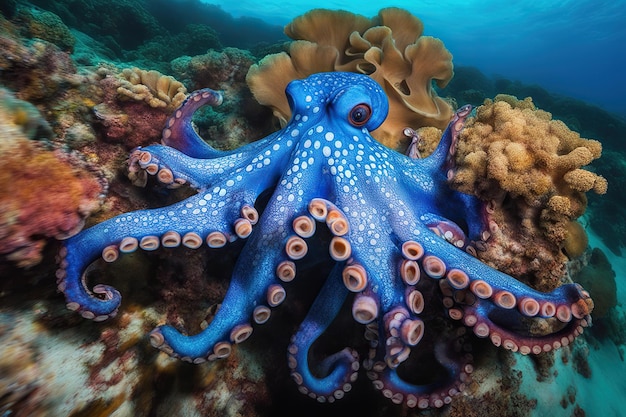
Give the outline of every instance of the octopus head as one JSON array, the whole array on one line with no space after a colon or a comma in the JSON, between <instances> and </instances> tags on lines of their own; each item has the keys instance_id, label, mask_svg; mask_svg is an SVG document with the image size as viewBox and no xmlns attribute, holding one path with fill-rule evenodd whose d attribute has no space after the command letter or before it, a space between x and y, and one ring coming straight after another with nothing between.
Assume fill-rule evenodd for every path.
<instances>
[{"instance_id":1,"label":"octopus head","mask_svg":"<svg viewBox=\"0 0 626 417\"><path fill-rule=\"evenodd\" d=\"M294 80L285 88L292 114L289 124L298 123L303 120L311 120L324 119L339 123L347 121L347 125L360 130L365 129L372 131L381 125L387 116L389 108L388 100L382 88L368 76L352 73L335 72L314 74L303 80Z\"/></svg>"}]
</instances>

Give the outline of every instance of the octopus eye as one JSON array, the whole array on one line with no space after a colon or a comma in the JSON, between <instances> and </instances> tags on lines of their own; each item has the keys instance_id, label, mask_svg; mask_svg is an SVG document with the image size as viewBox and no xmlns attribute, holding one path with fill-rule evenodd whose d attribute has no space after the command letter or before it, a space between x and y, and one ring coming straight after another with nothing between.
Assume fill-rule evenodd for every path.
<instances>
[{"instance_id":1,"label":"octopus eye","mask_svg":"<svg viewBox=\"0 0 626 417\"><path fill-rule=\"evenodd\" d=\"M366 104L359 104L352 108L349 115L349 120L351 124L357 127L364 126L370 118L372 114L371 108Z\"/></svg>"}]
</instances>

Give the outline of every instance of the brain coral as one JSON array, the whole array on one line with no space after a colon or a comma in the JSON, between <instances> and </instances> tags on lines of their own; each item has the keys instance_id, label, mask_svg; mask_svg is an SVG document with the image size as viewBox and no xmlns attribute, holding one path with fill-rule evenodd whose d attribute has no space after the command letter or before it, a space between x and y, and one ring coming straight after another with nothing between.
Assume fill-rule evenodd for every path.
<instances>
[{"instance_id":1,"label":"brain coral","mask_svg":"<svg viewBox=\"0 0 626 417\"><path fill-rule=\"evenodd\" d=\"M257 65L252 66L248 74L247 81L256 99L262 104L270 106L278 118L284 123L290 118L290 112L286 97L283 93L286 86L291 80L304 78L310 74L328 71L343 71L363 73L373 78L385 89L390 101L389 117L373 134L380 142L397 149L404 148L408 139L402 133L404 128L409 127L416 129L425 126L433 126L443 129L449 121L452 114L452 107L432 90L432 79L441 87L445 87L453 76L452 56L439 39L422 35L423 25L420 20L406 11L398 8L384 8L373 19L343 11L316 9L296 18L285 27L285 34L296 40L290 44L289 53L281 53L267 56Z\"/></svg>"},{"instance_id":2,"label":"brain coral","mask_svg":"<svg viewBox=\"0 0 626 417\"><path fill-rule=\"evenodd\" d=\"M584 213L587 202L585 192L592 190L600 195L606 192L607 182L603 177L581 168L600 157L602 148L598 141L581 138L578 133L569 130L563 122L552 119L550 113L536 109L530 98L520 101L511 96L500 95L494 100L487 100L477 110L476 117L470 120L462 132L457 154L457 170L452 180L453 186L466 193L473 193L489 203L487 208L491 231L490 243L480 257L515 276L532 276L538 278L537 286L544 289L553 288L563 274L565 257L562 252L572 221Z\"/></svg>"}]
</instances>

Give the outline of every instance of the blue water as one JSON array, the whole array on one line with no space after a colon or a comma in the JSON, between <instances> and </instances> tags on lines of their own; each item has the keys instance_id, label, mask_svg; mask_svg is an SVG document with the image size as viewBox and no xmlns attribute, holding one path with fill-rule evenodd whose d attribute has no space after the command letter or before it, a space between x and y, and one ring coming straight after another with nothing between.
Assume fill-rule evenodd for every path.
<instances>
[{"instance_id":1,"label":"blue water","mask_svg":"<svg viewBox=\"0 0 626 417\"><path fill-rule=\"evenodd\" d=\"M441 38L454 56L455 65L475 66L488 76L498 75L528 84L538 84L549 91L581 99L604 108L626 118L626 82L622 76L626 61L626 1L586 0L525 1L519 0L476 0L378 1L374 2L325 0L315 2L267 0L260 7L258 0L223 0L205 2L217 5L234 16L257 17L267 22L282 26L295 17L315 7L347 10L370 17L375 16L380 8L393 6L405 8L423 21L426 35Z\"/></svg>"}]
</instances>

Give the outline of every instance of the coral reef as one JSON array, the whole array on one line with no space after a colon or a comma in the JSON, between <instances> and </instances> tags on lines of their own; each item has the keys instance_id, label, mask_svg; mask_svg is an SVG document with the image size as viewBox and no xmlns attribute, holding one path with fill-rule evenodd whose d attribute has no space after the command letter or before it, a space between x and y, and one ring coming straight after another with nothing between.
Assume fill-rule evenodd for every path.
<instances>
[{"instance_id":1,"label":"coral reef","mask_svg":"<svg viewBox=\"0 0 626 417\"><path fill-rule=\"evenodd\" d=\"M185 56L173 60L171 64L173 74L192 89L198 89L206 87L224 92L225 102L217 108L208 108L195 119L196 125L202 134L216 149L235 149L272 132L276 129L271 122L271 115L268 109L257 102L252 96L246 84L245 78L249 68L257 60L248 51L232 48L226 48L222 51L210 50L205 54L199 55L193 57Z\"/></svg>"},{"instance_id":2,"label":"coral reef","mask_svg":"<svg viewBox=\"0 0 626 417\"><path fill-rule=\"evenodd\" d=\"M404 150L408 141L402 132L407 127L415 129L426 126L433 126L444 129L452 115L452 107L434 92L431 86L433 79L439 87L444 87L453 76L452 56L439 39L422 35L423 27L421 21L404 10L396 8L381 9L377 17L370 19L344 11L316 9L296 18L285 27L285 33L297 41L290 43L289 52L266 56L258 65L251 67L247 80L254 95L259 102L272 108L275 115L285 124L289 119L291 113L286 99L282 92L290 80L303 78L314 73L330 71L345 71L365 74L377 81L386 92L390 102L389 116L381 126L372 133L377 140L389 147Z\"/></svg>"},{"instance_id":3,"label":"coral reef","mask_svg":"<svg viewBox=\"0 0 626 417\"><path fill-rule=\"evenodd\" d=\"M587 203L585 192L591 190L600 194L606 192L607 183L604 178L582 168L601 155L601 145L598 141L583 139L559 121L551 119L551 114L535 108L530 98L519 100L511 96L500 95L494 101L486 100L461 134L457 156L458 167L452 179L455 188L476 195L482 200L489 202L490 226L488 244L477 254L497 268L524 279L532 279L534 284L543 290L548 290L560 285L566 259L561 250L571 228L571 222L584 213Z\"/></svg>"},{"instance_id":4,"label":"coral reef","mask_svg":"<svg viewBox=\"0 0 626 417\"><path fill-rule=\"evenodd\" d=\"M3 347L0 357L0 411L4 415L42 417L49 415L45 402L49 392L46 388L41 369L37 362L36 353L31 345L23 339L15 327L24 325L22 321L9 322L0 312L0 341Z\"/></svg>"},{"instance_id":5,"label":"coral reef","mask_svg":"<svg viewBox=\"0 0 626 417\"><path fill-rule=\"evenodd\" d=\"M235 257L246 241L239 239L221 250L197 251L181 247L127 254L111 265L98 260L85 276L85 285L106 281L125 295L118 318L95 325L66 310L63 298L50 283L54 278L55 238L74 232L84 221L93 226L121 213L178 203L195 192L186 187L165 191L150 177L146 189L133 187L125 174L129 149L158 141L173 105L170 96L152 108L148 102L159 93L134 96L131 78L157 69L164 78L169 73L191 90L207 87L224 91L225 101L220 107L198 109L192 126L216 149L233 149L268 135L277 128L270 109L257 103L245 86L245 75L256 58L290 48L283 43L282 28L246 18L233 18L218 7L195 0L8 0L0 2L0 182L0 247L7 250L0 259L0 414L16 416L195 415L209 416L324 415L422 415L422 411L406 409L377 394L362 367L350 393L330 406L301 395L290 374L294 353L287 365L284 351L291 334L306 317L327 270L298 268L297 282L284 284L288 297L263 326L254 326L253 342L233 346L229 358L196 367L150 348L146 333L165 322L195 334L212 325L227 290ZM611 186L603 198L590 194L586 219L615 254L626 246L626 217L623 207L623 134L626 123L594 106L514 81L488 79L477 72L455 66L453 79L439 95L477 104L499 92L533 98L533 102L585 136L603 139L602 163L588 169L607 178ZM449 406L426 412L433 416L488 415L527 415L537 401L518 392L522 375L509 366L519 355L494 347L489 339L476 339L470 331L455 340L474 356L472 379L464 382L464 395L453 396ZM485 218L497 227L489 239L469 242L483 260L515 273L540 288L551 288L541 276L552 267L557 275L566 255L582 266L592 251L577 256L587 245L578 222L558 219L558 228L568 229L561 244L548 243L536 223L524 239L518 230L510 233L490 212ZM434 376L447 376L434 342L454 339L453 330L464 325L442 314L441 301L467 312L470 308L459 303L463 290L455 290L452 297L441 297L422 269L420 286L429 302L421 317L425 323L425 335L400 368L411 383L419 384ZM610 267L586 267L589 276L607 277L591 294L598 299L592 329L573 343L557 352L583 375L598 375L595 362L586 360L605 342L614 343L625 360L626 320L621 308L612 308ZM422 27L411 17L399 23L386 21L397 48L390 47L386 29L371 27L377 18L363 20L363 30L354 35L364 70L388 77L386 60L378 61L378 49L394 58ZM360 327L354 328L350 299L326 334L312 346L310 365L350 345L366 359L371 346ZM330 31L315 31L292 35L311 42L325 63L330 61L316 37L341 33L341 37L320 41L338 46L345 63L353 59L342 53L352 47L349 34L339 26ZM422 158L435 151L442 131L416 123L417 138L400 130L399 141L414 140ZM514 225L520 200L507 193L501 208L505 224ZM549 353L540 355L542 375L552 375L563 368L551 367ZM570 405L567 412L583 414L569 388L562 402ZM105 176L109 192L100 210L94 211L106 186L100 176ZM520 238L529 255L517 255L514 239ZM580 180L597 183L597 176L578 173ZM545 210L546 197L538 196L536 210ZM229 48L214 50L222 45L245 47L251 51ZM528 217L549 225L549 219L534 215ZM362 25L357 14L354 22L344 28ZM311 252L321 242L309 240ZM294 50L305 41L290 42ZM449 70L442 59L442 75Z\"/></svg>"},{"instance_id":6,"label":"coral reef","mask_svg":"<svg viewBox=\"0 0 626 417\"><path fill-rule=\"evenodd\" d=\"M0 15L0 56L0 81L7 87L16 92L18 98L33 102L40 102L62 93L64 89L75 85L81 82L80 78L76 76L76 68L69 54L60 50L57 46L45 40L39 39L33 39L27 42L20 38L18 27L7 21Z\"/></svg>"}]
</instances>

